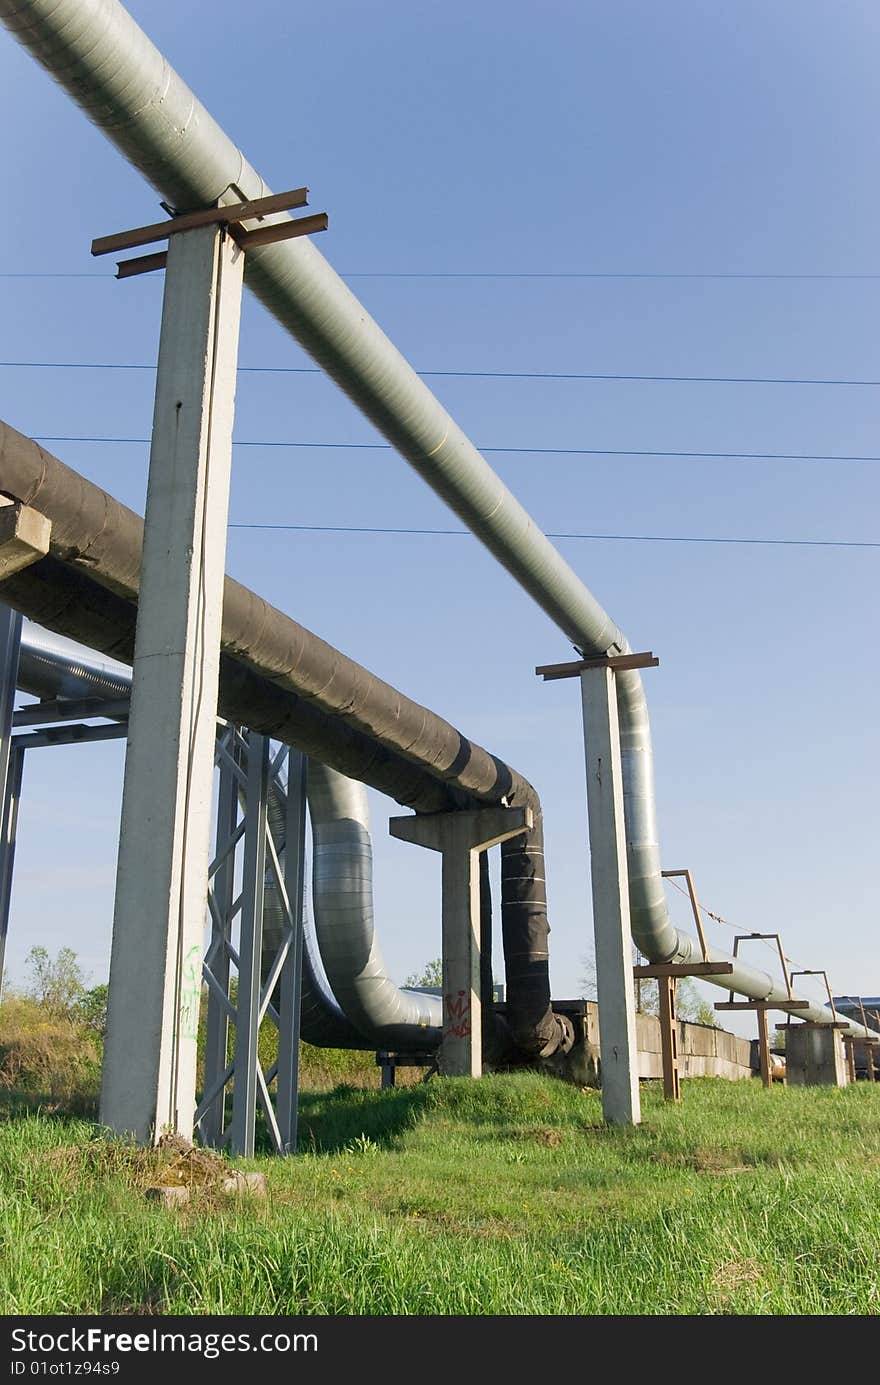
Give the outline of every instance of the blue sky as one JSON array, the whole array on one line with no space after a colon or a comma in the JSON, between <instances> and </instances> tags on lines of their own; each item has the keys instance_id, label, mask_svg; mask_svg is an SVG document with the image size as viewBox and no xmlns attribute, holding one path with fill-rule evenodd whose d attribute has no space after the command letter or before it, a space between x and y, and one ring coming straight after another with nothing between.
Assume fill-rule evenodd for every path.
<instances>
[{"instance_id":1,"label":"blue sky","mask_svg":"<svg viewBox=\"0 0 880 1385\"><path fill-rule=\"evenodd\" d=\"M274 188L310 184L312 206L332 217L319 246L418 369L879 380L876 169L878 10L868 3L589 3L299 4L131 3L130 10ZM707 906L748 930L782 931L788 952L806 966L827 966L837 991L876 993L877 549L560 540L560 549L631 639L662 658L649 680L664 865L691 867ZM694 458L491 453L490 461L546 530L587 533L877 541L877 461L713 460L707 452L878 455L876 386L643 382L441 377L431 387L480 446L698 452ZM568 658L568 643L472 538L231 530L228 569L305 624L511 762L537 786L545 803L554 994L577 994L590 928L582 751L576 685L538 683L533 665ZM0 108L6 133L7 212L0 229L5 274L89 276L1 278L0 358L5 361L154 362L162 288L160 275L116 284L109 264L88 257L92 236L157 219L156 196L13 40L0 32ZM14 977L30 944L72 945L97 978L107 970L121 773L120 745L33 752L28 763L8 959ZM240 446L235 455L233 522L455 528L461 525L393 452ZM27 434L147 437L152 405L151 372L18 368L0 367L0 416ZM439 869L430 854L385 839L390 804L374 798L378 923L392 971L399 979L439 952ZM315 375L241 375L236 434L244 441L372 442L377 435L329 381ZM142 508L148 451L144 445L56 442L51 450L129 504ZM242 365L308 365L300 349L249 299L240 340ZM781 275L777 278L482 277L504 275ZM673 918L688 927L687 903L672 894Z\"/></svg>"}]
</instances>

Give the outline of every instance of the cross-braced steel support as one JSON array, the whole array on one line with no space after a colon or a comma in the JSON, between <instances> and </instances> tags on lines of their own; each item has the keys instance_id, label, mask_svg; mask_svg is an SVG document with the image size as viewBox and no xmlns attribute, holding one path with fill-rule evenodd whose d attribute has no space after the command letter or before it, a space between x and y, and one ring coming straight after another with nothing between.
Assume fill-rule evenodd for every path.
<instances>
[{"instance_id":1,"label":"cross-braced steel support","mask_svg":"<svg viewBox=\"0 0 880 1385\"><path fill-rule=\"evenodd\" d=\"M23 752L13 745L12 727L22 619L20 613L0 604L0 987L2 983L8 927L18 808L23 766Z\"/></svg>"},{"instance_id":2,"label":"cross-braced steel support","mask_svg":"<svg viewBox=\"0 0 880 1385\"><path fill-rule=\"evenodd\" d=\"M246 1155L254 1152L257 1109L261 1109L272 1148L279 1154L295 1153L297 1136L297 1098L305 839L305 759L299 752L282 747L273 757L268 739L254 732L244 735L231 726L217 742L220 777L215 858L210 867L209 902L212 935L204 961L207 1007L204 1095L196 1113L196 1130L204 1141ZM265 1066L260 1051L261 1025L267 1017L277 1031L278 1058ZM265 926L268 895L281 922L270 946ZM281 771L287 761L286 787Z\"/></svg>"}]
</instances>

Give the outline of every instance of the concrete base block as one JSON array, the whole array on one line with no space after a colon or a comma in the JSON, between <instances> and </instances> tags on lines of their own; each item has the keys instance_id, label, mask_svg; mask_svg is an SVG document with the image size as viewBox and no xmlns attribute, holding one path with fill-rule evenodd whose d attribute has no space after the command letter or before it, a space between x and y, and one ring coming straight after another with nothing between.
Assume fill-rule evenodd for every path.
<instances>
[{"instance_id":1,"label":"concrete base block","mask_svg":"<svg viewBox=\"0 0 880 1385\"><path fill-rule=\"evenodd\" d=\"M169 1207L182 1205L189 1202L191 1194L190 1187L183 1185L169 1185L167 1186L155 1186L146 1189L145 1196L147 1200L156 1202L163 1206Z\"/></svg>"},{"instance_id":2,"label":"concrete base block","mask_svg":"<svg viewBox=\"0 0 880 1385\"><path fill-rule=\"evenodd\" d=\"M268 1195L265 1175L259 1172L252 1172L244 1173L236 1172L224 1182L224 1189L227 1193L248 1194L255 1197L264 1198Z\"/></svg>"},{"instance_id":3,"label":"concrete base block","mask_svg":"<svg viewBox=\"0 0 880 1385\"><path fill-rule=\"evenodd\" d=\"M840 1031L820 1025L800 1024L790 1026L786 1032L786 1058L787 1078L789 1085L828 1085L842 1087L848 1085L843 1039Z\"/></svg>"}]
</instances>

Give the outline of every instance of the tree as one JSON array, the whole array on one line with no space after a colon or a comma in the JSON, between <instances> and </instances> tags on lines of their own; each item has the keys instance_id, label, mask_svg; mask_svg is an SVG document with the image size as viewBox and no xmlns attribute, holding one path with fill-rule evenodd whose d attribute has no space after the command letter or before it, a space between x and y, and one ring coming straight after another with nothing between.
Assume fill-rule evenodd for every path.
<instances>
[{"instance_id":1,"label":"tree","mask_svg":"<svg viewBox=\"0 0 880 1385\"><path fill-rule=\"evenodd\" d=\"M86 978L77 960L76 952L67 947L62 947L53 961L45 947L33 946L26 957L26 965L30 974L30 986L26 994L55 1015L73 1018L78 1006L86 992Z\"/></svg>"},{"instance_id":2,"label":"tree","mask_svg":"<svg viewBox=\"0 0 880 1385\"><path fill-rule=\"evenodd\" d=\"M75 1009L76 1017L91 1031L103 1038L106 1032L108 998L109 988L106 983L102 983L85 991L77 1003Z\"/></svg>"},{"instance_id":3,"label":"tree","mask_svg":"<svg viewBox=\"0 0 880 1385\"><path fill-rule=\"evenodd\" d=\"M427 963L420 974L412 974L405 979L404 986L413 988L426 987L442 988L442 958L434 958Z\"/></svg>"},{"instance_id":4,"label":"tree","mask_svg":"<svg viewBox=\"0 0 880 1385\"><path fill-rule=\"evenodd\" d=\"M711 1005L699 992L692 979L685 977L676 982L676 1008L678 1019L687 1022L716 1027L714 1011ZM635 1003L637 1012L657 1016L659 1012L659 989L656 979L645 978L635 980ZM583 957L584 974L580 979L583 999L597 1001L598 997L595 958L590 954ZM635 947L633 953L634 965L645 960Z\"/></svg>"}]
</instances>

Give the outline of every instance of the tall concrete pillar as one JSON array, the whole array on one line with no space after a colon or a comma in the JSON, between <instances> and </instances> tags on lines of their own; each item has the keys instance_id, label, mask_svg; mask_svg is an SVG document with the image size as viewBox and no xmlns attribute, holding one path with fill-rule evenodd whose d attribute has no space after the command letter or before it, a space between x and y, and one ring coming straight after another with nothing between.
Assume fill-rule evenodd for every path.
<instances>
[{"instance_id":1,"label":"tall concrete pillar","mask_svg":"<svg viewBox=\"0 0 880 1385\"><path fill-rule=\"evenodd\" d=\"M217 225L173 235L169 240L156 389L121 825L101 1106L102 1123L146 1141L169 1129L190 1139L193 1125L197 1031L205 918L223 590L243 253Z\"/></svg>"},{"instance_id":2,"label":"tall concrete pillar","mask_svg":"<svg viewBox=\"0 0 880 1385\"><path fill-rule=\"evenodd\" d=\"M585 668L581 673L589 826L592 894L601 1055L601 1086L604 1118L612 1124L638 1124L641 1120L634 988L618 713L613 669L603 665Z\"/></svg>"},{"instance_id":3,"label":"tall concrete pillar","mask_svg":"<svg viewBox=\"0 0 880 1385\"><path fill-rule=\"evenodd\" d=\"M443 1031L439 1066L443 1075L482 1075L482 1019L480 969L480 880L479 857L482 851L531 829L533 818L529 808L498 808L394 818L388 824L392 836L442 853L442 959Z\"/></svg>"}]
</instances>

